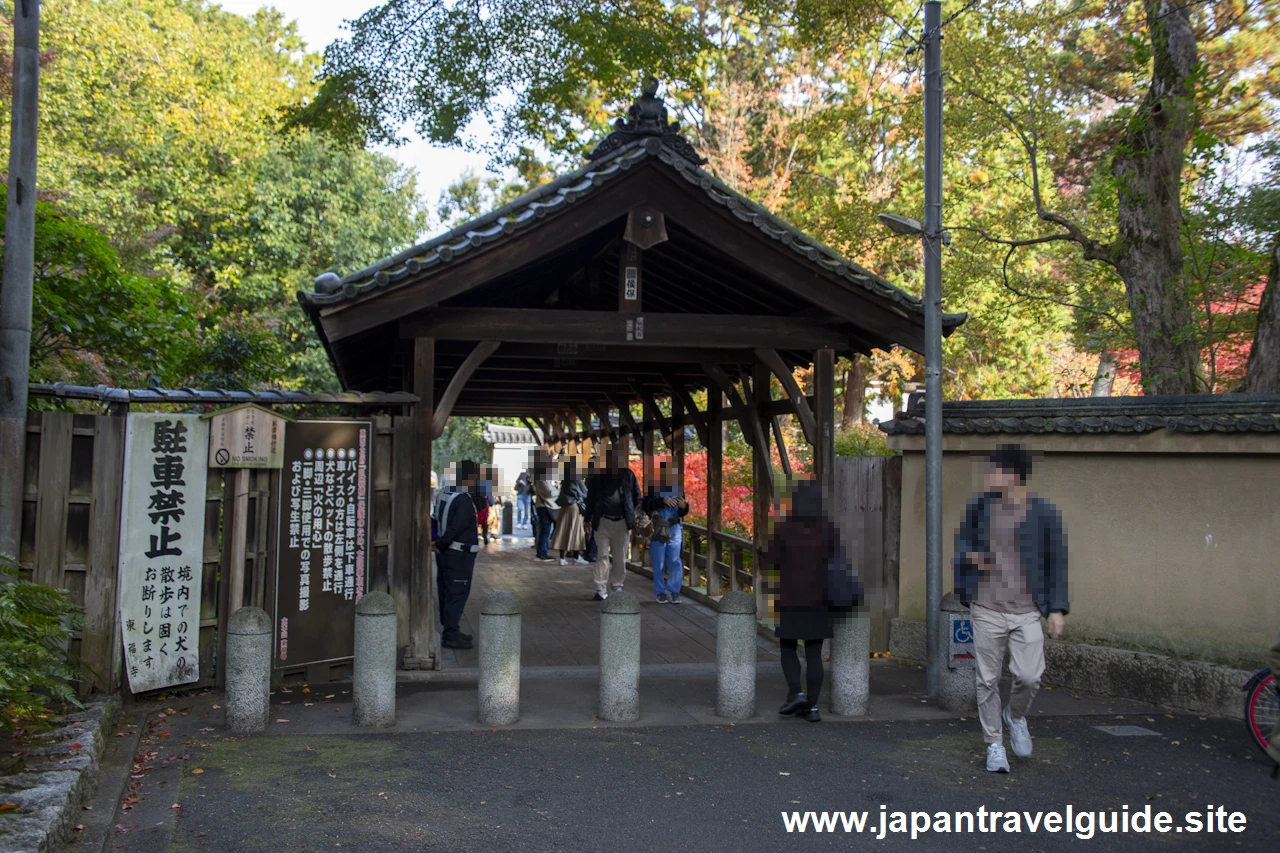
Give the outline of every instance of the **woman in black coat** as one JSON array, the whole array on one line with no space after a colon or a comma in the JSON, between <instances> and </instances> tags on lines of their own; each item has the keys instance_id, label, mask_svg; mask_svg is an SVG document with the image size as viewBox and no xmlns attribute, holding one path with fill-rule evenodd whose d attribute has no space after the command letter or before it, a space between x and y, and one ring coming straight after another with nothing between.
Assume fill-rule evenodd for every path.
<instances>
[{"instance_id":1,"label":"woman in black coat","mask_svg":"<svg viewBox=\"0 0 1280 853\"><path fill-rule=\"evenodd\" d=\"M778 713L785 715L798 714L813 722L821 721L818 702L824 679L822 656L823 640L833 637L833 624L827 585L827 565L840 549L838 530L824 511L820 486L812 481L800 481L792 497L790 511L774 528L766 554L766 564L778 574L778 624L775 631L781 646L781 665L790 690ZM797 646L802 639L805 645L807 691L801 689L801 669Z\"/></svg>"}]
</instances>

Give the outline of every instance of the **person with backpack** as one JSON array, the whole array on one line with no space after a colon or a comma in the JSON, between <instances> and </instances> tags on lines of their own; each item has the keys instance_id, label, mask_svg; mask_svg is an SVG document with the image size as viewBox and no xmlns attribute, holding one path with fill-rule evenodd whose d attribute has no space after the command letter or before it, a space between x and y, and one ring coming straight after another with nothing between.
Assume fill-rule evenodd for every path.
<instances>
[{"instance_id":1,"label":"person with backpack","mask_svg":"<svg viewBox=\"0 0 1280 853\"><path fill-rule=\"evenodd\" d=\"M842 551L838 530L825 511L821 486L812 480L799 480L786 508L786 514L774 528L763 557L764 565L776 574L778 624L774 631L781 645L781 663L789 692L778 714L801 716L811 722L821 722L818 702L824 681L822 653L823 642L834 635L833 617L838 613L849 610L861 600L861 592ZM806 670L803 688L798 650L801 639L805 647Z\"/></svg>"},{"instance_id":2,"label":"person with backpack","mask_svg":"<svg viewBox=\"0 0 1280 853\"><path fill-rule=\"evenodd\" d=\"M681 519L689 513L689 505L676 481L676 469L666 462L660 462L659 482L643 501L643 510L650 515L654 527L649 539L655 598L658 603L680 604L683 573L681 549L683 542Z\"/></svg>"},{"instance_id":3,"label":"person with backpack","mask_svg":"<svg viewBox=\"0 0 1280 853\"><path fill-rule=\"evenodd\" d=\"M987 770L1007 773L1010 769L1003 742L1003 727L1008 726L1014 755L1025 760L1033 751L1026 718L1045 669L1043 617L1050 637L1060 639L1069 608L1066 533L1060 513L1052 503L1029 492L1025 484L1031 470L1032 454L1020 445L1000 445L989 457L984 475L984 490L968 504L963 523L955 535L954 588L958 599L970 606L976 668L978 715L987 745ZM1009 704L1002 709L999 686L1006 655L1013 680Z\"/></svg>"},{"instance_id":4,"label":"person with backpack","mask_svg":"<svg viewBox=\"0 0 1280 853\"><path fill-rule=\"evenodd\" d=\"M477 470L474 462L462 461L455 464L454 485L441 492L434 509L433 523L438 531L432 545L437 565L437 593L442 632L442 644L444 648L464 650L472 648L473 636L461 632L460 623L470 591L479 544L476 510L472 495L476 488Z\"/></svg>"},{"instance_id":5,"label":"person with backpack","mask_svg":"<svg viewBox=\"0 0 1280 853\"><path fill-rule=\"evenodd\" d=\"M627 465L627 458L614 443L608 448L606 466L588 481L585 507L587 523L596 543L598 554L594 575L596 589L594 600L605 601L611 591L622 591L626 573L626 559L630 544L630 532L636 524L636 511L641 507L643 499L637 479Z\"/></svg>"}]
</instances>

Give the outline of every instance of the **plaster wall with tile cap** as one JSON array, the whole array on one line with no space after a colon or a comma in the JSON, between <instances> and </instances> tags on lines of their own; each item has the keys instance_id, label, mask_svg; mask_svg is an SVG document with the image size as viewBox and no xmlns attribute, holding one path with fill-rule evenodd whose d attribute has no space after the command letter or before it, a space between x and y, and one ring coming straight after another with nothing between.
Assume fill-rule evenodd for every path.
<instances>
[{"instance_id":1,"label":"plaster wall with tile cap","mask_svg":"<svg viewBox=\"0 0 1280 853\"><path fill-rule=\"evenodd\" d=\"M950 567L956 530L968 501L980 490L986 456L1001 443L1020 443L1036 453L1028 486L1060 509L1067 530L1070 608L1063 642L1048 641L1046 682L1207 713L1240 715L1239 680L1262 665L1280 619L1280 588L1276 584L1276 554L1280 552L1280 395L1209 395L1180 397L948 402L944 404L944 558ZM893 628L892 654L911 659L924 619L924 471L919 419L909 411L880 426L903 456L899 612ZM952 573L944 571L944 591L951 589Z\"/></svg>"}]
</instances>

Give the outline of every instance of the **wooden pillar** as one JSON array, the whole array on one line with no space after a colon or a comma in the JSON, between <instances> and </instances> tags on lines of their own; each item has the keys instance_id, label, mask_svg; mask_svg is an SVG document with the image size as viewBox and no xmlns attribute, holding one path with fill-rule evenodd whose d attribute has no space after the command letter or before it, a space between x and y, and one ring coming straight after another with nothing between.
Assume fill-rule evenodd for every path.
<instances>
[{"instance_id":1,"label":"wooden pillar","mask_svg":"<svg viewBox=\"0 0 1280 853\"><path fill-rule=\"evenodd\" d=\"M643 419L641 425L643 431L642 450L643 457L642 468L644 480L643 489L646 494L656 494L658 486L657 466L655 456L655 427L657 412L653 411L649 405L645 404L643 411Z\"/></svg>"},{"instance_id":2,"label":"wooden pillar","mask_svg":"<svg viewBox=\"0 0 1280 853\"><path fill-rule=\"evenodd\" d=\"M720 532L722 523L722 463L723 459L722 404L723 395L712 385L707 392L707 435L709 442L707 446L706 489L708 551L707 558L707 575L708 595L717 596L721 594L721 577L718 565L721 547L715 536Z\"/></svg>"},{"instance_id":3,"label":"wooden pillar","mask_svg":"<svg viewBox=\"0 0 1280 853\"><path fill-rule=\"evenodd\" d=\"M683 409L683 403L674 396L671 401L672 412L671 417L671 439L669 445L676 474L676 480L683 493L685 485L685 451Z\"/></svg>"},{"instance_id":4,"label":"wooden pillar","mask_svg":"<svg viewBox=\"0 0 1280 853\"><path fill-rule=\"evenodd\" d=\"M815 476L822 488L825 500L829 507L834 491L834 375L835 353L830 347L816 350L814 363L815 417L818 434L818 444L814 448L814 468Z\"/></svg>"},{"instance_id":5,"label":"wooden pillar","mask_svg":"<svg viewBox=\"0 0 1280 853\"><path fill-rule=\"evenodd\" d=\"M415 658L418 666L425 666L429 659L437 670L441 662L439 639L436 630L436 610L430 517L431 511L432 427L434 415L434 338L415 338L414 343L413 374L413 390L420 400L414 407L413 423L414 453L414 510L412 522L414 529L414 556L411 573L410 657Z\"/></svg>"},{"instance_id":6,"label":"wooden pillar","mask_svg":"<svg viewBox=\"0 0 1280 853\"><path fill-rule=\"evenodd\" d=\"M772 481L772 468L769 457L769 431L761 430L763 439L761 445L753 448L753 555L752 566L753 590L759 619L767 616L767 600L764 594L763 556L768 540L768 531L771 497L775 487ZM766 365L758 364L752 367L752 396L744 400L746 405L755 407L759 418L765 423L767 408L771 400L770 371Z\"/></svg>"}]
</instances>

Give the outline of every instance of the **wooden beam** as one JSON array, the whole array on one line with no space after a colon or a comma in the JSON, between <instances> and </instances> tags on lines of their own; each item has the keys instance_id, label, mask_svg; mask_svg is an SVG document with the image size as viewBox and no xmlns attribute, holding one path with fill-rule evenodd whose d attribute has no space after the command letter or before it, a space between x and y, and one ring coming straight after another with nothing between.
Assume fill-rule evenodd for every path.
<instances>
[{"instance_id":1,"label":"wooden beam","mask_svg":"<svg viewBox=\"0 0 1280 853\"><path fill-rule=\"evenodd\" d=\"M539 437L539 431L535 427L528 417L520 417L520 419L523 424L531 433L536 441Z\"/></svg>"},{"instance_id":2,"label":"wooden beam","mask_svg":"<svg viewBox=\"0 0 1280 853\"><path fill-rule=\"evenodd\" d=\"M685 438L683 420L683 406L680 400L672 398L672 415L670 421L670 437L667 441L677 472L677 481L683 493L684 490L685 454Z\"/></svg>"},{"instance_id":3,"label":"wooden beam","mask_svg":"<svg viewBox=\"0 0 1280 853\"><path fill-rule=\"evenodd\" d=\"M616 429L612 423L612 418L606 405L598 401L592 401L590 406L598 415L601 426L600 428L603 433L609 436L611 440L616 442L620 438L622 423Z\"/></svg>"},{"instance_id":4,"label":"wooden beam","mask_svg":"<svg viewBox=\"0 0 1280 853\"><path fill-rule=\"evenodd\" d=\"M794 407L807 441L812 445L816 445L818 438L815 418L792 373L774 349L760 347L755 349L756 355L778 378L783 388Z\"/></svg>"},{"instance_id":5,"label":"wooden beam","mask_svg":"<svg viewBox=\"0 0 1280 853\"><path fill-rule=\"evenodd\" d=\"M489 340L478 343L452 376L447 387L439 399L433 415L432 430L433 439L437 439L441 436L454 404L465 386L480 365L501 346L501 342Z\"/></svg>"},{"instance_id":6,"label":"wooden beam","mask_svg":"<svg viewBox=\"0 0 1280 853\"><path fill-rule=\"evenodd\" d=\"M413 355L413 391L419 398L413 412L414 469L414 556L411 572L410 656L424 663L429 658L437 669L441 663L439 640L435 627L437 606L435 585L432 581L431 490L433 424L434 418L434 339L426 337L415 339Z\"/></svg>"},{"instance_id":7,"label":"wooden beam","mask_svg":"<svg viewBox=\"0 0 1280 853\"><path fill-rule=\"evenodd\" d=\"M666 364L676 367L695 365L704 361L712 361L722 364L750 364L758 360L753 348L716 348L692 346L668 346L650 345L639 347L624 342L606 344L566 343L559 341L550 343L530 343L512 342L504 343L501 352L492 357L494 362L521 359L573 360L579 362L613 362L617 364ZM545 369L540 366L531 369Z\"/></svg>"},{"instance_id":8,"label":"wooden beam","mask_svg":"<svg viewBox=\"0 0 1280 853\"><path fill-rule=\"evenodd\" d=\"M846 332L810 318L761 315L659 313L628 315L617 312L508 308L437 307L400 321L401 337L438 337L445 340L495 340L534 343L555 343L569 340L584 344L627 344L638 347L683 345L696 340L700 347L717 349L765 346L777 349L811 350L822 346L850 349Z\"/></svg>"}]
</instances>

